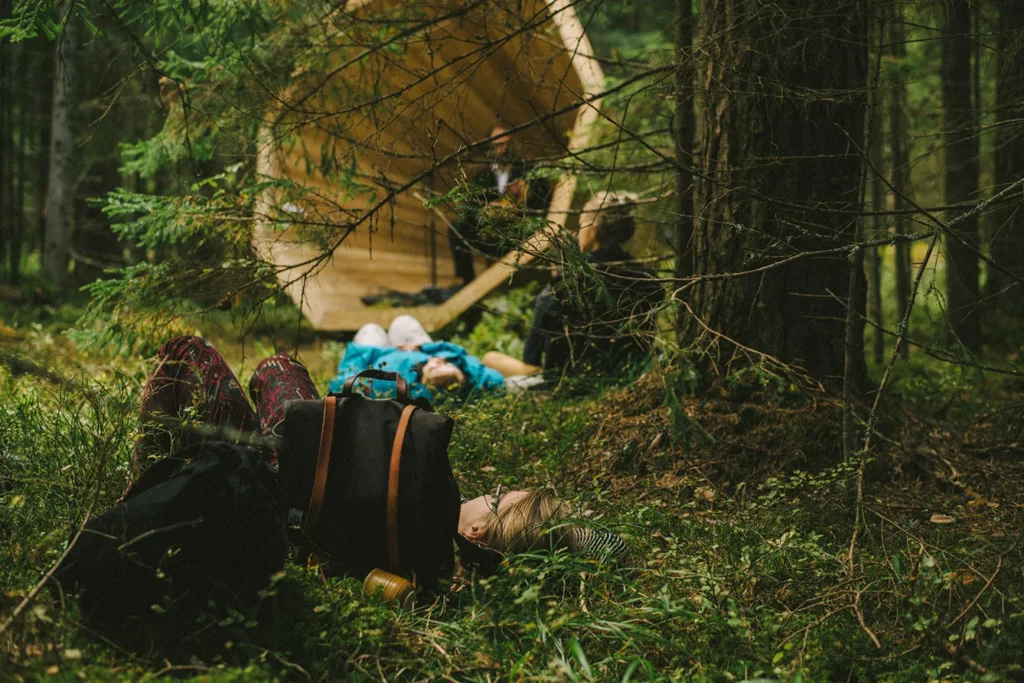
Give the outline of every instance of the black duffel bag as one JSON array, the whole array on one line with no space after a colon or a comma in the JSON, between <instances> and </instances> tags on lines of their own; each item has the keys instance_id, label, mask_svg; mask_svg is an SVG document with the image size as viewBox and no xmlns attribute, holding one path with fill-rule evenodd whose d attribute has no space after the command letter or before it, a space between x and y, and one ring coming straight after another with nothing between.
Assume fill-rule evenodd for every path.
<instances>
[{"instance_id":1,"label":"black duffel bag","mask_svg":"<svg viewBox=\"0 0 1024 683\"><path fill-rule=\"evenodd\" d=\"M252 448L211 441L157 462L148 469L121 503L101 516L89 521L54 576L62 590L78 593L84 613L91 618L108 619L151 614L154 605L182 608L205 605L209 600L251 600L284 565L289 548L284 513L280 505L277 475Z\"/></svg>"},{"instance_id":2,"label":"black duffel bag","mask_svg":"<svg viewBox=\"0 0 1024 683\"><path fill-rule=\"evenodd\" d=\"M305 552L312 555L327 572L364 578L372 569L384 569L412 580L417 586L433 593L450 577L454 567L453 539L457 536L460 501L459 489L446 456L454 421L434 413L426 400L409 401L407 384L398 374L370 369L348 380L341 394L318 400L300 400L287 403L280 466L285 503L303 531ZM397 382L397 400L374 400L352 393L355 380L360 377Z\"/></svg>"}]
</instances>

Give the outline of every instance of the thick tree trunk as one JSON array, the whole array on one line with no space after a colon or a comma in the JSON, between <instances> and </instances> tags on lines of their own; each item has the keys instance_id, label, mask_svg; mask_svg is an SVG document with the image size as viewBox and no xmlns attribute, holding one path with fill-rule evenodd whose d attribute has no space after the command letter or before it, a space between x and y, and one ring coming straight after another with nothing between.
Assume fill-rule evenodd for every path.
<instances>
[{"instance_id":1,"label":"thick tree trunk","mask_svg":"<svg viewBox=\"0 0 1024 683\"><path fill-rule=\"evenodd\" d=\"M749 0L701 0L698 54L703 55L700 159L701 176L696 180L695 273L716 276L760 267L804 251L832 248L853 242L858 218L850 211L859 206L867 77L867 5L853 0L782 0L771 4ZM743 344L804 368L808 373L838 388L844 372L845 315L852 263L845 252L832 257L806 258L753 275L703 281L692 294L694 311L713 329ZM860 318L855 354L857 382L865 376L862 342L864 321ZM853 279L861 284L849 303L864 316L863 271Z\"/></svg>"},{"instance_id":2,"label":"thick tree trunk","mask_svg":"<svg viewBox=\"0 0 1024 683\"><path fill-rule=\"evenodd\" d=\"M979 172L976 115L971 96L971 9L969 0L944 0L943 7L944 16L942 42L942 99L944 118L945 173L945 200L947 205L978 200ZM948 237L945 242L946 270L946 302L952 331L968 349L978 349L981 342L978 280L980 263L972 249L978 246L978 222L976 217L961 222L955 229L955 237Z\"/></svg>"},{"instance_id":3,"label":"thick tree trunk","mask_svg":"<svg viewBox=\"0 0 1024 683\"><path fill-rule=\"evenodd\" d=\"M912 196L909 159L906 135L906 87L901 68L906 58L906 47L904 43L903 8L902 2L897 2L894 7L894 16L890 24L890 39L893 67L887 71L888 86L890 138L892 173L890 181L895 189L893 203L895 232L898 236L908 234L908 219L904 212L909 206L905 198ZM895 245L895 274L897 309L896 319L902 319L911 291L911 264L910 243L900 242ZM902 357L908 358L908 345L904 344L900 350Z\"/></svg>"},{"instance_id":4,"label":"thick tree trunk","mask_svg":"<svg viewBox=\"0 0 1024 683\"><path fill-rule=\"evenodd\" d=\"M679 164L676 171L675 277L680 278L691 275L693 256L691 242L693 231L693 150L694 132L693 71L692 0L676 0L676 22L675 35L677 66L675 85L675 156ZM684 309L680 308L677 329L681 334L686 324Z\"/></svg>"},{"instance_id":5,"label":"thick tree trunk","mask_svg":"<svg viewBox=\"0 0 1024 683\"><path fill-rule=\"evenodd\" d=\"M56 41L56 49L51 131L50 162L48 180L46 231L42 263L44 274L51 284L61 289L66 285L68 274L68 260L73 224L73 212L75 188L75 160L74 135L75 104L77 29L78 22L72 16L67 18L64 29ZM66 11L73 11L69 5Z\"/></svg>"},{"instance_id":6,"label":"thick tree trunk","mask_svg":"<svg viewBox=\"0 0 1024 683\"><path fill-rule=\"evenodd\" d=\"M1024 0L999 0L999 31L997 39L995 172L996 192L1024 175ZM992 237L990 251L993 260L1014 275L1024 278L1024 219L1019 202L1007 202L995 207L991 214ZM1015 278L989 267L985 294L992 298L993 308L1003 314L1018 315L1024 314L1024 287L1013 285Z\"/></svg>"}]
</instances>

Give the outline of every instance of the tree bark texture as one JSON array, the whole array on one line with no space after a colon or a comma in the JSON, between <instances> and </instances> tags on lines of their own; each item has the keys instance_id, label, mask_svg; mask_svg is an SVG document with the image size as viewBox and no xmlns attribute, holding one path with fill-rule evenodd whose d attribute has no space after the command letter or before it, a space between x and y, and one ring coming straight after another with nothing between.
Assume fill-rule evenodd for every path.
<instances>
[{"instance_id":1,"label":"tree bark texture","mask_svg":"<svg viewBox=\"0 0 1024 683\"><path fill-rule=\"evenodd\" d=\"M834 248L854 241L860 191L867 78L868 32L866 4L851 0L782 0L771 4L749 0L701 0L698 52L702 57L699 159L702 176L696 180L695 267L697 274L718 275L754 269L804 251ZM705 281L695 288L692 299L694 311L713 329L743 344L803 368L812 375L838 388L844 372L844 332L851 263L848 252L829 257L807 258L753 275ZM862 269L854 278L861 283L851 302L858 312L857 380L865 376L863 353L864 278Z\"/></svg>"},{"instance_id":2,"label":"tree bark texture","mask_svg":"<svg viewBox=\"0 0 1024 683\"><path fill-rule=\"evenodd\" d=\"M999 0L999 31L997 37L995 179L997 192L1024 174L1024 0ZM1024 278L1024 218L1020 199L995 206L991 214L992 233L990 251L993 260L1012 274L1008 275L993 268L989 269L986 284L986 295L992 297L993 308L1004 314L1017 315L1024 313L1024 288L1016 284L1013 275Z\"/></svg>"},{"instance_id":3,"label":"tree bark texture","mask_svg":"<svg viewBox=\"0 0 1024 683\"><path fill-rule=\"evenodd\" d=\"M971 96L971 8L969 0L943 0L942 69L943 140L945 152L944 183L946 204L978 201L979 177L976 115ZM977 217L971 217L955 227L955 237L947 236L945 243L946 277L946 303L952 331L968 349L977 349L981 343L979 297L979 261L972 248L977 249L979 242Z\"/></svg>"},{"instance_id":4,"label":"tree bark texture","mask_svg":"<svg viewBox=\"0 0 1024 683\"><path fill-rule=\"evenodd\" d=\"M884 314L882 302L881 255L879 247L868 247L865 254L867 265L868 291L868 315L874 326L872 337L872 356L875 363L881 365L884 359L885 342L884 325ZM885 93L876 83L873 87L871 95L871 122L869 130L869 145L872 164L878 173L885 173L884 132L884 123ZM871 196L871 210L875 212L884 211L887 207L886 197L888 189L879 175L872 174L870 178ZM886 216L875 214L872 219L870 239L878 239L888 232Z\"/></svg>"},{"instance_id":5,"label":"tree bark texture","mask_svg":"<svg viewBox=\"0 0 1024 683\"><path fill-rule=\"evenodd\" d=\"M56 53L54 63L54 81L50 144L50 162L48 180L46 231L42 262L43 273L52 285L58 288L65 288L68 276L68 261L73 225L73 214L75 187L75 157L74 138L76 69L75 65L78 37L77 20L72 16L66 18L64 29L56 41ZM74 12L70 4L64 12Z\"/></svg>"},{"instance_id":6,"label":"tree bark texture","mask_svg":"<svg viewBox=\"0 0 1024 683\"><path fill-rule=\"evenodd\" d=\"M1 260L7 248L8 237L12 230L10 206L12 198L10 185L14 174L11 165L14 143L12 134L13 106L14 101L12 89L12 59L14 47L8 40L0 40L0 258ZM0 17L9 17L11 11L10 0L0 0ZM0 260L0 270L4 265Z\"/></svg>"},{"instance_id":7,"label":"tree bark texture","mask_svg":"<svg viewBox=\"0 0 1024 683\"><path fill-rule=\"evenodd\" d=\"M906 108L906 86L902 71L906 56L903 5L898 1L894 6L894 15L890 25L890 38L892 61L892 68L887 70L891 159L891 182L894 189L893 207L895 211L894 228L896 235L908 234L908 218L903 212L909 207L906 198L912 196L912 190L909 160L909 144L906 138L907 129ZM896 286L897 312L896 319L901 320L911 293L911 244L899 241L895 246L895 270L894 277ZM903 344L900 350L902 358L908 358L908 345Z\"/></svg>"},{"instance_id":8,"label":"tree bark texture","mask_svg":"<svg viewBox=\"0 0 1024 683\"><path fill-rule=\"evenodd\" d=\"M678 162L676 176L675 277L682 278L691 274L693 257L691 241L693 233L693 175L694 109L693 90L694 82L693 71L692 0L676 0L676 20L675 35L677 66L675 85L675 157ZM678 320L677 330L682 331L686 323L682 308Z\"/></svg>"},{"instance_id":9,"label":"tree bark texture","mask_svg":"<svg viewBox=\"0 0 1024 683\"><path fill-rule=\"evenodd\" d=\"M15 91L20 94L17 99L17 117L12 120L12 130L17 130L17 142L12 148L10 167L14 172L12 184L11 212L13 216L7 247L9 281L14 286L20 285L21 271L21 261L25 230L25 202L28 186L28 176L26 169L29 157L30 119L30 99L24 95L31 91L30 67L31 53L23 42L17 46L17 60L12 60L16 67L17 78ZM11 77L10 82L15 84L15 79Z\"/></svg>"},{"instance_id":10,"label":"tree bark texture","mask_svg":"<svg viewBox=\"0 0 1024 683\"><path fill-rule=\"evenodd\" d=\"M41 250L45 242L46 209L51 141L51 129L55 51L49 41L44 38L39 38L35 58L38 71L37 79L38 87L38 95L35 127L38 133L37 146L38 151L36 173L37 186L36 197L36 204L33 211L37 218L36 231L36 243Z\"/></svg>"}]
</instances>

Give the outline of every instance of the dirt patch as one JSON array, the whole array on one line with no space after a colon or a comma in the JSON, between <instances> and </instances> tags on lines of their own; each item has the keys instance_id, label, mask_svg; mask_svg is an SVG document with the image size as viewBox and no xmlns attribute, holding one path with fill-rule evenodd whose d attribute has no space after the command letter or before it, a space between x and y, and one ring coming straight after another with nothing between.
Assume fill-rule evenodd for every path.
<instances>
[{"instance_id":1,"label":"dirt patch","mask_svg":"<svg viewBox=\"0 0 1024 683\"><path fill-rule=\"evenodd\" d=\"M841 456L841 405L836 399L826 396L808 396L794 405L793 397L742 395L725 387L715 387L700 396L672 396L661 378L650 373L630 386L607 397L597 408L598 427L592 441L592 456L577 465L577 474L582 477L602 476L630 480L647 476L670 477L698 467L702 477L716 484L745 481L751 484L782 472L800 469L813 471L835 463Z\"/></svg>"},{"instance_id":2,"label":"dirt patch","mask_svg":"<svg viewBox=\"0 0 1024 683\"><path fill-rule=\"evenodd\" d=\"M573 479L606 481L612 490L642 497L671 492L671 497L709 502L733 494L741 481L750 491L767 478L802 471L814 473L842 463L842 403L837 397L820 393L777 391L777 387L716 385L699 396L674 396L661 375L648 374L633 384L607 396L594 407L597 428L590 442L590 456L572 464ZM986 534L1003 534L1024 506L1024 431L1020 408L1009 408L990 418L966 426L920 417L903 408L896 396L883 406L866 478L872 504L901 518L914 517L927 522L934 515L947 515ZM861 432L870 406L860 404L857 409Z\"/></svg>"}]
</instances>

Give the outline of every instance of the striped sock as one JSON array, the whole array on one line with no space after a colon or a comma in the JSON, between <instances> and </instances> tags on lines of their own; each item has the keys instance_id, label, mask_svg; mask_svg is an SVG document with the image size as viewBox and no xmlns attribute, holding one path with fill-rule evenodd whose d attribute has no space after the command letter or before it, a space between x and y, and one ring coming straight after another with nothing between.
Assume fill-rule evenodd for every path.
<instances>
[{"instance_id":1,"label":"striped sock","mask_svg":"<svg viewBox=\"0 0 1024 683\"><path fill-rule=\"evenodd\" d=\"M566 545L573 552L578 552L584 555L597 558L607 558L613 561L621 561L628 555L628 548L625 542L616 534L606 531L582 527L575 527L569 532Z\"/></svg>"}]
</instances>

